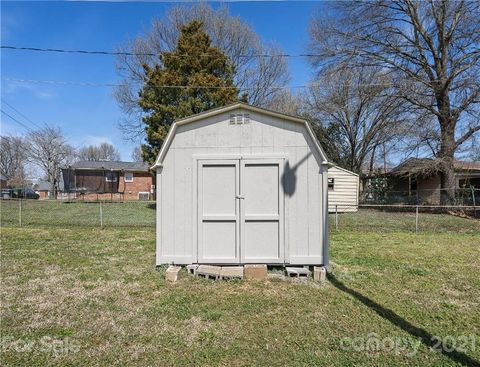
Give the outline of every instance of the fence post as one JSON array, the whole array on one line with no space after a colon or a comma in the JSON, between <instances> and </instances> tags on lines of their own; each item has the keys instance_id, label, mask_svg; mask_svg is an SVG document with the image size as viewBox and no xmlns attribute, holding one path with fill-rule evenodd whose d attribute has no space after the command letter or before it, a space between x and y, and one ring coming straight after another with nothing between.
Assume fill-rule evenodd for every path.
<instances>
[{"instance_id":1,"label":"fence post","mask_svg":"<svg viewBox=\"0 0 480 367\"><path fill-rule=\"evenodd\" d=\"M419 213L418 204L416 207L415 227L415 232L418 233L418 225L419 217Z\"/></svg>"},{"instance_id":2,"label":"fence post","mask_svg":"<svg viewBox=\"0 0 480 367\"><path fill-rule=\"evenodd\" d=\"M100 203L100 225L102 229L103 227L103 212L102 201L98 202Z\"/></svg>"},{"instance_id":3,"label":"fence post","mask_svg":"<svg viewBox=\"0 0 480 367\"><path fill-rule=\"evenodd\" d=\"M474 216L475 218L477 217L476 208L475 193L475 189L473 185L471 185L470 188L471 188L472 196L472 200L474 212Z\"/></svg>"},{"instance_id":4,"label":"fence post","mask_svg":"<svg viewBox=\"0 0 480 367\"><path fill-rule=\"evenodd\" d=\"M337 232L338 228L338 205L335 205L335 229Z\"/></svg>"},{"instance_id":5,"label":"fence post","mask_svg":"<svg viewBox=\"0 0 480 367\"><path fill-rule=\"evenodd\" d=\"M21 228L22 224L22 201L23 200L19 199L19 225Z\"/></svg>"}]
</instances>

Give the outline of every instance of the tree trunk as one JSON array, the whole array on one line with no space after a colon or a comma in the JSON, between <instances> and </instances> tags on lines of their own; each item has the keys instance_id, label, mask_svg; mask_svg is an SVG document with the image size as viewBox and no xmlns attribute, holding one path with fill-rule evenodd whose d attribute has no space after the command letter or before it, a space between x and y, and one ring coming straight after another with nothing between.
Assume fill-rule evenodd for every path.
<instances>
[{"instance_id":1,"label":"tree trunk","mask_svg":"<svg viewBox=\"0 0 480 367\"><path fill-rule=\"evenodd\" d=\"M51 178L50 187L50 199L55 198L55 183Z\"/></svg>"},{"instance_id":2,"label":"tree trunk","mask_svg":"<svg viewBox=\"0 0 480 367\"><path fill-rule=\"evenodd\" d=\"M454 155L456 147L455 136L455 122L450 118L440 119L441 133L441 148L438 157L441 161L440 182L441 186L440 203L442 205L455 205L455 192L456 184L454 166Z\"/></svg>"},{"instance_id":3,"label":"tree trunk","mask_svg":"<svg viewBox=\"0 0 480 367\"><path fill-rule=\"evenodd\" d=\"M437 104L440 114L438 117L440 128L440 150L437 158L441 159L441 166L440 179L441 183L440 204L443 205L455 205L455 188L454 155L456 150L455 129L457 121L452 115L451 110L450 99L447 88L443 84L435 91ZM441 67L440 73L443 78L444 74L445 68Z\"/></svg>"},{"instance_id":4,"label":"tree trunk","mask_svg":"<svg viewBox=\"0 0 480 367\"><path fill-rule=\"evenodd\" d=\"M456 200L455 199L455 189L456 183L454 167L453 162L453 157L449 158L443 158L442 170L440 173L441 188L440 201L441 205L454 205Z\"/></svg>"},{"instance_id":5,"label":"tree trunk","mask_svg":"<svg viewBox=\"0 0 480 367\"><path fill-rule=\"evenodd\" d=\"M372 176L374 168L375 153L376 151L377 146L376 144L373 148L370 161L369 170L369 176Z\"/></svg>"}]
</instances>

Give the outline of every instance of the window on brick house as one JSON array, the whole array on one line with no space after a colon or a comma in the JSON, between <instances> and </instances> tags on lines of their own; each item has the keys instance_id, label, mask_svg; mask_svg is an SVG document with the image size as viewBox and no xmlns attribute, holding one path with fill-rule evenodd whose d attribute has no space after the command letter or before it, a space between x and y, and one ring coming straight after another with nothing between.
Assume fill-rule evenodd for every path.
<instances>
[{"instance_id":1,"label":"window on brick house","mask_svg":"<svg viewBox=\"0 0 480 367\"><path fill-rule=\"evenodd\" d=\"M411 177L410 186L410 190L413 191L417 191L418 187L418 182L416 177Z\"/></svg>"},{"instance_id":2,"label":"window on brick house","mask_svg":"<svg viewBox=\"0 0 480 367\"><path fill-rule=\"evenodd\" d=\"M117 182L117 172L112 171L108 171L106 172L105 173L105 178L106 182Z\"/></svg>"},{"instance_id":3,"label":"window on brick house","mask_svg":"<svg viewBox=\"0 0 480 367\"><path fill-rule=\"evenodd\" d=\"M131 172L125 172L124 177L124 181L127 182L133 182L133 173Z\"/></svg>"}]
</instances>

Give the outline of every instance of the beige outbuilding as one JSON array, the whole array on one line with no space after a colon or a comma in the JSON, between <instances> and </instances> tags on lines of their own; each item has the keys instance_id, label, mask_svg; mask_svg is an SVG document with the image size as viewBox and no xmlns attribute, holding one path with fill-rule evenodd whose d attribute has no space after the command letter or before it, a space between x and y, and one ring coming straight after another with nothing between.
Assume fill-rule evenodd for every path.
<instances>
[{"instance_id":1,"label":"beige outbuilding","mask_svg":"<svg viewBox=\"0 0 480 367\"><path fill-rule=\"evenodd\" d=\"M269 264L328 265L328 222L327 171L329 164L326 156L307 121L303 119L240 103L211 110L177 121L172 125L154 166L157 176L157 244L156 265L167 264Z\"/></svg>"},{"instance_id":2,"label":"beige outbuilding","mask_svg":"<svg viewBox=\"0 0 480 367\"><path fill-rule=\"evenodd\" d=\"M359 181L359 175L338 166L333 166L328 169L328 209L331 213L336 211L340 213L343 212L356 212L358 209Z\"/></svg>"}]
</instances>

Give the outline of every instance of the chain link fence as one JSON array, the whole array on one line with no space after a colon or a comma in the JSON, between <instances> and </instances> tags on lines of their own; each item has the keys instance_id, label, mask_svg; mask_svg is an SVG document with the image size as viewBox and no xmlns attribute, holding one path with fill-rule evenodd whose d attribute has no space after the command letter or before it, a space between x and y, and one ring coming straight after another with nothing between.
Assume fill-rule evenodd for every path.
<instances>
[{"instance_id":1,"label":"chain link fence","mask_svg":"<svg viewBox=\"0 0 480 367\"><path fill-rule=\"evenodd\" d=\"M359 205L338 205L330 206L330 231L360 231L393 232L397 231L408 232L461 232L478 234L480 243L480 207L452 205L450 206L430 205L374 204L363 204Z\"/></svg>"},{"instance_id":2,"label":"chain link fence","mask_svg":"<svg viewBox=\"0 0 480 367\"><path fill-rule=\"evenodd\" d=\"M122 202L73 202L57 200L0 200L0 222L3 227L96 227L103 228L140 227L155 228L156 214L155 202L138 201ZM361 205L330 205L329 221L330 231L358 231L393 232L397 231L410 232L462 232L478 234L480 239L480 219L480 208L471 206L393 205L363 204Z\"/></svg>"},{"instance_id":3,"label":"chain link fence","mask_svg":"<svg viewBox=\"0 0 480 367\"><path fill-rule=\"evenodd\" d=\"M449 193L449 190L437 188L431 189L392 190L375 189L369 186L360 194L360 204L366 204L389 205L399 204L404 205L425 205L438 206L440 205L442 193ZM480 206L480 188L477 188L473 187L455 188L453 198L453 205L458 206Z\"/></svg>"},{"instance_id":4,"label":"chain link fence","mask_svg":"<svg viewBox=\"0 0 480 367\"><path fill-rule=\"evenodd\" d=\"M68 227L76 226L105 227L155 227L155 203L147 201L111 202L74 202L55 200L12 200L1 200L0 204L1 214L0 218L2 226L20 226L24 227L33 226L45 226Z\"/></svg>"}]
</instances>

